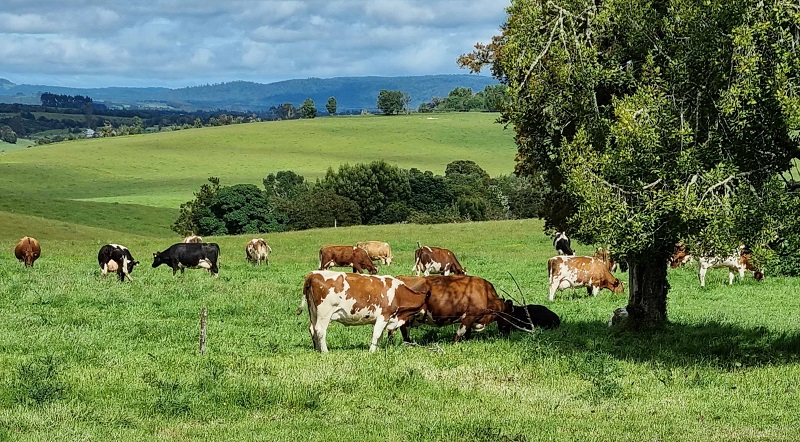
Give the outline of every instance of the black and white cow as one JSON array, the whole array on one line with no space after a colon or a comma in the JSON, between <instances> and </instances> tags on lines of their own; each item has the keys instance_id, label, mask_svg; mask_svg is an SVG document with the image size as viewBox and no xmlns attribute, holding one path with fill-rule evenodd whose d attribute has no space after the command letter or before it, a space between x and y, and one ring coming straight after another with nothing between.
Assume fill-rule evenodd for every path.
<instances>
[{"instance_id":1,"label":"black and white cow","mask_svg":"<svg viewBox=\"0 0 800 442\"><path fill-rule=\"evenodd\" d=\"M163 264L165 264L173 269L173 276L179 270L183 273L185 268L202 268L207 270L214 276L218 276L218 268L217 263L220 251L218 243L178 243L171 246L166 250L162 252L155 252L152 267L155 268Z\"/></svg>"},{"instance_id":2,"label":"black and white cow","mask_svg":"<svg viewBox=\"0 0 800 442\"><path fill-rule=\"evenodd\" d=\"M573 256L574 253L570 246L571 246L570 239L567 237L566 232L557 232L554 238L553 243L554 246L559 255Z\"/></svg>"},{"instance_id":3,"label":"black and white cow","mask_svg":"<svg viewBox=\"0 0 800 442\"><path fill-rule=\"evenodd\" d=\"M106 244L99 249L98 260L101 270L101 274L104 278L108 272L116 272L120 281L124 281L126 277L132 282L130 274L133 270L135 265L140 264L132 256L129 250L124 246L116 244Z\"/></svg>"}]
</instances>

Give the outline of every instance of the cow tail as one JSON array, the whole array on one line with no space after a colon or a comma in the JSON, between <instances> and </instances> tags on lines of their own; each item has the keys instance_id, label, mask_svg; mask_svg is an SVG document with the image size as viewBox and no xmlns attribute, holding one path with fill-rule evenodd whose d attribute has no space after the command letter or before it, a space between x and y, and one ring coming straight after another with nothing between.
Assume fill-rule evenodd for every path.
<instances>
[{"instance_id":1,"label":"cow tail","mask_svg":"<svg viewBox=\"0 0 800 442\"><path fill-rule=\"evenodd\" d=\"M322 263L322 247L319 251L319 258L318 263L319 261L318 268L318 269L323 270Z\"/></svg>"},{"instance_id":2,"label":"cow tail","mask_svg":"<svg viewBox=\"0 0 800 442\"><path fill-rule=\"evenodd\" d=\"M551 259L549 259L547 264L548 272L548 278L551 278L553 274L554 271L555 261L552 257Z\"/></svg>"},{"instance_id":3,"label":"cow tail","mask_svg":"<svg viewBox=\"0 0 800 442\"><path fill-rule=\"evenodd\" d=\"M301 298L301 302L299 306L295 311L295 315L300 315L303 311L303 310L308 308L309 303L308 298L311 293L311 289L312 279L309 275L305 280L303 288L303 295Z\"/></svg>"}]
</instances>

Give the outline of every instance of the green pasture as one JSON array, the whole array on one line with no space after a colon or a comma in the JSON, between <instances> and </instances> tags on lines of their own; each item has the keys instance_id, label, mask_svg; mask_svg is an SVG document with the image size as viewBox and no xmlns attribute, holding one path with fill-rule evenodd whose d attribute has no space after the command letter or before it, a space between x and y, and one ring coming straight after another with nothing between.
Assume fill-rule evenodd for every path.
<instances>
[{"instance_id":1,"label":"green pasture","mask_svg":"<svg viewBox=\"0 0 800 442\"><path fill-rule=\"evenodd\" d=\"M168 267L151 268L151 253L171 245L175 237L158 238L13 214L16 221L42 233L42 256L31 270L23 268L12 255L13 240L0 240L0 440L28 441L71 440L447 441L620 440L762 440L791 441L800 439L800 333L800 280L789 278L746 279L728 287L726 271L710 270L706 288L700 288L693 268L670 270L669 325L662 331L644 334L611 333L605 324L614 308L626 305L626 296L604 291L595 298L580 290L558 292L555 302L547 302L546 260L554 251L537 220L435 225L356 226L265 235L273 250L270 267L253 267L244 260L245 237L205 238L221 245L220 277L214 278L198 269L173 277ZM409 274L417 242L452 248L469 272L492 281L502 296L546 305L562 317L562 327L554 331L514 332L508 340L498 336L495 324L465 343L450 344L456 327L413 329L414 346L381 338L379 352L368 354L371 327L331 326L328 335L329 355L313 352L306 313L296 316L304 276L317 265L317 250L323 244L350 244L367 238L390 241L396 258L382 273ZM96 256L99 246L110 241L126 244L142 264L134 270L132 284L100 279ZM208 308L208 351L198 354L199 311ZM577 244L577 253L589 254L593 246ZM617 274L627 284L627 273Z\"/></svg>"},{"instance_id":2,"label":"green pasture","mask_svg":"<svg viewBox=\"0 0 800 442\"><path fill-rule=\"evenodd\" d=\"M250 183L258 185L267 174L283 170L292 170L313 181L323 176L328 167L384 160L403 168L416 168L442 174L449 162L462 159L474 160L492 176L513 173L515 149L512 131L495 122L497 114L475 113L396 116L354 116L243 124L101 139L78 140L0 153L0 185L4 189L0 201L0 221L10 213L158 237L171 235L170 226L177 216L180 204L189 200L210 175L220 177L223 185ZM0 231L0 238L17 238L28 233L24 227L10 231Z\"/></svg>"}]
</instances>

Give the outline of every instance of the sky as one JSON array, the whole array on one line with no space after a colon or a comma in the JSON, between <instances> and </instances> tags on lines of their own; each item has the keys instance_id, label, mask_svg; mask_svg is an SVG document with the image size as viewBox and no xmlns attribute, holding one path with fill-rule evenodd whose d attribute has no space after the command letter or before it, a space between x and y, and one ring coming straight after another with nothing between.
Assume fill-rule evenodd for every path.
<instances>
[{"instance_id":1,"label":"sky","mask_svg":"<svg viewBox=\"0 0 800 442\"><path fill-rule=\"evenodd\" d=\"M156 86L176 88L241 80L263 83L311 77L327 78L357 76L409 76L435 74L469 74L455 64L457 57L472 50L476 42L489 43L505 20L509 0L324 0L288 1L224 0L3 0L0 9L0 77L15 83L88 88L116 86L139 87Z\"/></svg>"}]
</instances>

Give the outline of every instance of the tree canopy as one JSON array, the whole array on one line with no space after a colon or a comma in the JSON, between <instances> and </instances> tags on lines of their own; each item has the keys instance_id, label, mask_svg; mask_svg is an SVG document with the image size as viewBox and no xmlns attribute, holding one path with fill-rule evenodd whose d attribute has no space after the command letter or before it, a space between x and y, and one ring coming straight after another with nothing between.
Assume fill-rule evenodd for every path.
<instances>
[{"instance_id":1,"label":"tree canopy","mask_svg":"<svg viewBox=\"0 0 800 442\"><path fill-rule=\"evenodd\" d=\"M761 213L770 183L797 158L800 105L797 94L800 75L800 11L792 1L712 0L702 3L686 0L610 0L602 2L583 0L512 0L501 35L460 58L458 63L475 71L490 63L493 75L509 87L500 121L514 125L518 147L517 173L546 176L553 209L545 213L548 228L567 229L583 242L608 245L631 264L628 311L633 326L655 325L666 321L666 261L676 241L691 238L700 253L728 254L739 240L762 242L769 229L767 216L746 216Z\"/></svg>"}]
</instances>

